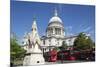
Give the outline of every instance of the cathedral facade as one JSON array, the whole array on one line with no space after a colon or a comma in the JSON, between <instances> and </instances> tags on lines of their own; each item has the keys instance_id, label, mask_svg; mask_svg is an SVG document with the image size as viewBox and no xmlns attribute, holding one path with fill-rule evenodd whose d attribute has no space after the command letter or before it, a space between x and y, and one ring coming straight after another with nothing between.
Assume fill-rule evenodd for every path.
<instances>
[{"instance_id":1,"label":"cathedral facade","mask_svg":"<svg viewBox=\"0 0 100 67\"><path fill-rule=\"evenodd\" d=\"M47 52L53 49L53 48L62 46L63 40L65 42L67 46L73 46L74 40L75 40L77 36L67 36L65 35L65 31L62 19L58 16L57 10L55 10L54 13L54 15L49 21L48 27L46 29L46 35L41 37L40 40L41 38L41 43L40 47L41 45L41 49L43 52ZM24 43L22 44L24 44L23 48L27 50L27 34L25 34L24 39Z\"/></svg>"},{"instance_id":2,"label":"cathedral facade","mask_svg":"<svg viewBox=\"0 0 100 67\"><path fill-rule=\"evenodd\" d=\"M57 10L55 10L54 13L54 15L49 21L48 27L46 29L46 36L42 36L41 39L42 43L41 44L42 49L44 52L48 52L48 51L53 49L53 48L62 46L63 40L67 45L68 46L73 46L74 41L77 36L71 36L69 37L65 35L65 31L62 19L58 16Z\"/></svg>"}]
</instances>

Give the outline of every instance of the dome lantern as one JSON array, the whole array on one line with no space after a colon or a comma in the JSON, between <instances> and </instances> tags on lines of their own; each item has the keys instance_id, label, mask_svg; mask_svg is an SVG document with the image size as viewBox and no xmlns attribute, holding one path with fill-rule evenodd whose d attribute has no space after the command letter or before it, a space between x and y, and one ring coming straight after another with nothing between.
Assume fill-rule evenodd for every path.
<instances>
[{"instance_id":1,"label":"dome lantern","mask_svg":"<svg viewBox=\"0 0 100 67\"><path fill-rule=\"evenodd\" d=\"M54 14L54 16L58 16L57 9L55 9Z\"/></svg>"},{"instance_id":2,"label":"dome lantern","mask_svg":"<svg viewBox=\"0 0 100 67\"><path fill-rule=\"evenodd\" d=\"M56 22L62 23L62 19L61 21L60 17L58 17L58 13L56 8L54 11L54 15L49 21L49 23Z\"/></svg>"}]
</instances>

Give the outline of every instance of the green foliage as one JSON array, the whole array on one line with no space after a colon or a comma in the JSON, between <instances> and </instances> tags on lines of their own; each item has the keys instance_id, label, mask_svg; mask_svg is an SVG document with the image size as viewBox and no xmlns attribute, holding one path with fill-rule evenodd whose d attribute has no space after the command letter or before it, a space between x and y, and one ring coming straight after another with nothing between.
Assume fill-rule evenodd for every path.
<instances>
[{"instance_id":1,"label":"green foliage","mask_svg":"<svg viewBox=\"0 0 100 67\"><path fill-rule=\"evenodd\" d=\"M68 47L66 42L64 41L63 40L62 45L61 47L56 47L53 49L58 51L67 49L67 47Z\"/></svg>"},{"instance_id":2,"label":"green foliage","mask_svg":"<svg viewBox=\"0 0 100 67\"><path fill-rule=\"evenodd\" d=\"M12 64L15 60L23 58L26 51L22 48L21 47L18 43L16 38L14 37L10 39L10 47L11 51L10 49L11 60Z\"/></svg>"},{"instance_id":3,"label":"green foliage","mask_svg":"<svg viewBox=\"0 0 100 67\"><path fill-rule=\"evenodd\" d=\"M79 50L83 50L90 49L93 47L93 42L90 37L87 37L86 34L82 33L81 32L75 40L74 43L74 47Z\"/></svg>"},{"instance_id":4,"label":"green foliage","mask_svg":"<svg viewBox=\"0 0 100 67\"><path fill-rule=\"evenodd\" d=\"M60 51L60 48L59 47L55 47L54 50L59 51Z\"/></svg>"},{"instance_id":5,"label":"green foliage","mask_svg":"<svg viewBox=\"0 0 100 67\"><path fill-rule=\"evenodd\" d=\"M68 47L66 42L64 40L62 43L62 47L61 45L62 49L66 50L64 49L68 49L66 48Z\"/></svg>"}]
</instances>

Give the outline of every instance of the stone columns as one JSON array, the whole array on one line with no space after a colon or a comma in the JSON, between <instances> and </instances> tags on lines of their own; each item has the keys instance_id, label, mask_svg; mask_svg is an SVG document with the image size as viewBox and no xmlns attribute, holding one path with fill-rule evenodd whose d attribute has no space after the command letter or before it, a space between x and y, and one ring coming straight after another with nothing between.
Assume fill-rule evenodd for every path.
<instances>
[{"instance_id":1,"label":"stone columns","mask_svg":"<svg viewBox=\"0 0 100 67\"><path fill-rule=\"evenodd\" d=\"M61 29L61 34L63 37L63 29Z\"/></svg>"},{"instance_id":2,"label":"stone columns","mask_svg":"<svg viewBox=\"0 0 100 67\"><path fill-rule=\"evenodd\" d=\"M53 36L55 33L55 28L53 28Z\"/></svg>"}]
</instances>

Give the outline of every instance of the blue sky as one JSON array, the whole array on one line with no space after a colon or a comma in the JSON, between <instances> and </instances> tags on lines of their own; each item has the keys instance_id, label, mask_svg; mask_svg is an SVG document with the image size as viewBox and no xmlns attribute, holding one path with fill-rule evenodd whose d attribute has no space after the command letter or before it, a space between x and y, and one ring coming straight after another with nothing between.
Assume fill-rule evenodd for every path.
<instances>
[{"instance_id":1,"label":"blue sky","mask_svg":"<svg viewBox=\"0 0 100 67\"><path fill-rule=\"evenodd\" d=\"M25 32L29 32L31 29L34 18L33 20L34 16L35 17L37 22L39 35L42 36L44 35L48 24L51 17L54 16L54 9L56 8L58 12L58 15L62 20L65 28L66 36L74 35L81 32L85 32L90 35L93 40L95 40L95 8L94 6L84 5L79 5L65 4L49 3L34 2L30 2L16 1L11 1L11 32L17 33L15 34L21 39L24 35Z\"/></svg>"}]
</instances>

